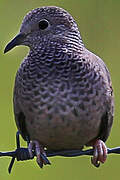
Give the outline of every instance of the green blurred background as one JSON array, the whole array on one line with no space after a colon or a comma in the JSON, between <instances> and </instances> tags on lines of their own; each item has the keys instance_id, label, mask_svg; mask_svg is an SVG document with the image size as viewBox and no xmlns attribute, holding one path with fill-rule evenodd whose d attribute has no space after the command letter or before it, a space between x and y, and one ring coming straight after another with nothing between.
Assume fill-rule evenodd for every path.
<instances>
[{"instance_id":1,"label":"green blurred background","mask_svg":"<svg viewBox=\"0 0 120 180\"><path fill-rule=\"evenodd\" d=\"M107 146L110 147L120 146L120 125L119 121L120 117L120 100L119 102L120 96L120 40L120 0L48 0L22 0L18 1L14 0L0 0L0 121L1 119L0 128L0 151L5 151L14 149L15 145L15 138L16 128L14 120L12 104L12 97L14 81L15 75L21 61L28 52L28 48L24 47L20 47L13 50L4 56L3 52L4 48L7 43L16 35L19 30L22 20L28 11L37 7L49 5L54 5L62 7L69 11L78 23L83 40L87 48L98 55L104 60L108 67L111 73L115 95L115 106L116 104L114 123L111 134L107 142ZM119 179L120 175L120 155L109 155L106 163L97 169L93 167L90 163L90 157L65 158L59 157L54 158L50 158L52 164L51 166L47 166L42 170L38 167L35 160L23 162L17 162L14 167L11 175L8 175L7 171L7 167L10 160L9 158L0 158L0 180L7 180L5 179L16 180L26 179L32 180L34 177L34 180L42 179L47 180L68 180L66 179L72 180L85 179L83 180L92 179L99 180L104 179L108 180ZM22 139L22 145L26 145Z\"/></svg>"}]
</instances>

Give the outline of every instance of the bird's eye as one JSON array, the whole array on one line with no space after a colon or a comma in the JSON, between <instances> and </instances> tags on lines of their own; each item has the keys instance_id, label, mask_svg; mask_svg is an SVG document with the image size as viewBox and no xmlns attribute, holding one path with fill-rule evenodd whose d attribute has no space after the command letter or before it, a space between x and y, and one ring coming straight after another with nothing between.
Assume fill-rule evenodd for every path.
<instances>
[{"instance_id":1,"label":"bird's eye","mask_svg":"<svg viewBox=\"0 0 120 180\"><path fill-rule=\"evenodd\" d=\"M39 29L43 30L47 28L49 24L49 22L45 19L44 19L40 21L39 24Z\"/></svg>"}]
</instances>

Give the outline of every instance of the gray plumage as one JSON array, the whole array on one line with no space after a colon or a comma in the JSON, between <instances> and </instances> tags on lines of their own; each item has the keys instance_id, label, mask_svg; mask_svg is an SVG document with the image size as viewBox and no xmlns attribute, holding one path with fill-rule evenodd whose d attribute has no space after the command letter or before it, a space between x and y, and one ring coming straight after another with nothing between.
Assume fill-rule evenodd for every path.
<instances>
[{"instance_id":1,"label":"gray plumage","mask_svg":"<svg viewBox=\"0 0 120 180\"><path fill-rule=\"evenodd\" d=\"M89 145L94 139L99 139L106 141L110 132L113 120L113 110L114 106L113 97L113 93L109 71L103 61L97 56L86 49L83 43L76 23L70 14L64 10L58 7L42 7L33 10L27 14L23 21L20 32L23 36L19 44L25 45L30 47L30 51L26 58L23 61L17 73L15 82L14 95L14 109L16 124L24 139L26 140L26 136L29 136L31 140L36 140L41 144L51 150L72 149L81 149L85 145ZM45 22L49 27L44 28Z\"/></svg>"}]
</instances>

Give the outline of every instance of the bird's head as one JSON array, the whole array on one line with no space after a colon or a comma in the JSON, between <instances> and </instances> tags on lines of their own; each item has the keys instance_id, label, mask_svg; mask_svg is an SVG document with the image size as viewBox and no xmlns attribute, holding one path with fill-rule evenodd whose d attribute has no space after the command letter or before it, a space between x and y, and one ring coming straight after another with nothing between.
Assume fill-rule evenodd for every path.
<instances>
[{"instance_id":1,"label":"bird's head","mask_svg":"<svg viewBox=\"0 0 120 180\"><path fill-rule=\"evenodd\" d=\"M20 45L25 45L31 48L34 48L38 46L42 46L43 45L43 41L46 45L50 42L56 42L56 43L60 41L70 41L71 38L75 36L77 40L80 39L80 35L76 23L72 17L68 12L61 8L53 6L49 6L47 7L43 7L35 9L28 13L25 17L21 26L19 34L7 45L4 51L5 53L12 49L14 47Z\"/></svg>"}]
</instances>

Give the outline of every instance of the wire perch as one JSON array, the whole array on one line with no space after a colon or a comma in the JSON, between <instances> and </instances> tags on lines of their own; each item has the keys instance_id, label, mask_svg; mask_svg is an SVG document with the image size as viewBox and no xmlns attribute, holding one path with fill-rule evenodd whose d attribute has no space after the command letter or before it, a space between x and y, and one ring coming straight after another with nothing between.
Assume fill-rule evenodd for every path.
<instances>
[{"instance_id":1,"label":"wire perch","mask_svg":"<svg viewBox=\"0 0 120 180\"><path fill-rule=\"evenodd\" d=\"M7 156L12 157L12 159L8 168L8 172L11 173L12 168L16 158L17 161L21 161L33 159L36 155L34 151L34 156L31 158L29 155L29 153L28 148L26 148L20 147L19 130L16 134L16 141L17 147L15 151L5 152L0 152L0 157ZM72 157L80 156L85 155L91 155L89 156L93 155L93 149L88 149L90 150L83 150L85 151L79 150L67 150L57 151L53 152L53 151L46 150L46 153L47 157L57 156ZM115 147L117 148L109 148L107 149L108 153L109 154L113 153L118 154L120 154L120 147ZM46 162L46 164L51 164L49 160L43 155L41 155L42 157Z\"/></svg>"}]
</instances>

